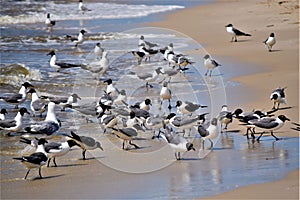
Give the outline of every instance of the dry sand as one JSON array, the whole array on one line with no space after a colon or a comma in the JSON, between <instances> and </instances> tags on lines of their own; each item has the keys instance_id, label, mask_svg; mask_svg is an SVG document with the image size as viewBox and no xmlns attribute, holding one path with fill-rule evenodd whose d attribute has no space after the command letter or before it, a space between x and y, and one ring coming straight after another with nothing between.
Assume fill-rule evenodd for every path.
<instances>
[{"instance_id":1,"label":"dry sand","mask_svg":"<svg viewBox=\"0 0 300 200\"><path fill-rule=\"evenodd\" d=\"M234 77L233 80L242 84L242 87L236 88L227 88L227 99L229 108L234 109L241 106L245 111L257 108L268 110L272 107L272 102L268 99L272 90L280 86L287 87L286 92L288 102L287 106L292 106L292 109L280 111L280 114L284 114L295 122L299 122L299 14L299 3L295 0L282 1L276 0L272 1L266 0L245 0L241 1L235 0L222 0L212 4L186 9L169 15L166 19L160 22L152 23L149 25L173 29L183 33L191 37L204 46L208 52L216 58L221 57L228 57L233 60L238 61L259 67L263 73L257 73L239 77ZM245 187L213 197L211 198L230 199L236 198L281 199L299 199L299 170L292 172L282 180L270 183L249 186ZM231 36L225 30L225 25L232 23L237 28L245 32L252 34L252 37L241 37L238 42L230 43ZM273 31L277 39L277 43L273 48L274 52L268 52L266 46L262 43L268 36ZM297 137L299 133L290 129L290 125L286 125L277 135ZM250 97L248 102L241 102L241 105L234 105L229 102L242 96ZM226 74L226 65L219 69ZM240 70L245 69L245 66L240 66Z\"/></svg>"}]
</instances>

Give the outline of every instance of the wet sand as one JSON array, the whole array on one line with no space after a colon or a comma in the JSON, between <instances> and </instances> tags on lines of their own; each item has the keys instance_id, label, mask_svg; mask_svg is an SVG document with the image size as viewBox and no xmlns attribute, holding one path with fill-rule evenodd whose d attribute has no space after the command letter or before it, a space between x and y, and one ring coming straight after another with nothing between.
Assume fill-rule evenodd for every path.
<instances>
[{"instance_id":1,"label":"wet sand","mask_svg":"<svg viewBox=\"0 0 300 200\"><path fill-rule=\"evenodd\" d=\"M299 21L298 17L299 13L299 8L298 1L294 1L290 0L286 1L275 1L249 0L243 1L221 0L216 3L177 12L169 16L161 22L150 24L153 26L158 26L177 30L190 36L201 44L205 45L207 51L217 58L224 56L257 66L262 69L263 73L258 72L253 74L237 77L231 79L240 83L241 87L227 88L227 99L229 108L234 109L241 106L244 110L250 110L257 108L268 110L273 107L269 97L272 90L280 86L287 87L286 92L288 104L285 106L292 106L292 109L279 111L285 114L295 122L299 122ZM292 172L281 181L244 187L212 198L226 199L239 198L252 198L265 199L270 198L295 199L299 199L299 169ZM248 33L252 34L252 37L241 37L237 43L230 43L231 38L226 32L224 26L230 23L234 24L239 29ZM274 52L268 52L266 46L262 43L268 36L273 31L277 39L277 43L273 48ZM292 137L299 137L299 133L290 129L291 125L289 124L282 128L278 135ZM242 95L248 96L249 102L242 102L238 105L231 103L236 101ZM226 66L222 66L220 71L226 73ZM241 65L239 70L243 70L246 67ZM239 128L237 124L230 128Z\"/></svg>"}]
</instances>

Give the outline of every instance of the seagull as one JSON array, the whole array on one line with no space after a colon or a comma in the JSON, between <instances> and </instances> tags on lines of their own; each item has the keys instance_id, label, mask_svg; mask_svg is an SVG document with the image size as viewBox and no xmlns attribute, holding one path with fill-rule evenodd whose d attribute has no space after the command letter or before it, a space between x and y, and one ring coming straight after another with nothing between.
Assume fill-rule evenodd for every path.
<instances>
[{"instance_id":1,"label":"seagull","mask_svg":"<svg viewBox=\"0 0 300 200\"><path fill-rule=\"evenodd\" d=\"M5 120L5 115L8 114L7 110L4 108L2 108L0 112L0 120Z\"/></svg>"},{"instance_id":2,"label":"seagull","mask_svg":"<svg viewBox=\"0 0 300 200\"><path fill-rule=\"evenodd\" d=\"M187 65L191 65L195 63L189 60L189 59L182 55L179 55L177 63L179 67L179 68L184 67L184 69Z\"/></svg>"},{"instance_id":3,"label":"seagull","mask_svg":"<svg viewBox=\"0 0 300 200\"><path fill-rule=\"evenodd\" d=\"M60 123L56 117L55 110L55 104L54 102L50 102L48 103L48 107L47 114L45 120L36 124L33 124L28 127L25 128L25 131L32 134L45 134L49 136L53 135L54 133L58 131L60 127Z\"/></svg>"},{"instance_id":4,"label":"seagull","mask_svg":"<svg viewBox=\"0 0 300 200\"><path fill-rule=\"evenodd\" d=\"M142 44L140 48L140 52L146 53L145 54L146 58L145 59L146 62L148 57L148 61L150 62L150 57L154 56L155 55L159 52L159 50L155 50L150 48L146 48L145 45L146 44Z\"/></svg>"},{"instance_id":5,"label":"seagull","mask_svg":"<svg viewBox=\"0 0 300 200\"><path fill-rule=\"evenodd\" d=\"M279 140L279 138L278 138L274 135L273 131L276 130L280 129L284 124L285 121L291 121L287 117L283 115L279 115L279 116L275 118L268 117L260 118L262 119L252 120L248 121L248 124L251 125L252 125L265 131L265 130L270 131L272 136L277 140ZM262 132L260 136L257 139L257 141L259 141L261 137L265 132Z\"/></svg>"},{"instance_id":6,"label":"seagull","mask_svg":"<svg viewBox=\"0 0 300 200\"><path fill-rule=\"evenodd\" d=\"M51 50L53 51L51 51L46 55L50 55L51 57L49 63L50 66L57 69L62 69L71 68L78 67L82 67L82 65L80 64L74 64L61 62L57 62L56 54L55 51Z\"/></svg>"},{"instance_id":7,"label":"seagull","mask_svg":"<svg viewBox=\"0 0 300 200\"><path fill-rule=\"evenodd\" d=\"M263 42L268 48L269 52L273 51L272 50L273 44L274 46L276 42L275 35L274 33L271 33L269 37Z\"/></svg>"},{"instance_id":8,"label":"seagull","mask_svg":"<svg viewBox=\"0 0 300 200\"><path fill-rule=\"evenodd\" d=\"M187 128L191 128L198 124L205 122L205 115L209 114L208 113L200 114L202 115L187 117L189 116L178 116L174 113L170 113L166 118L164 121L165 124L171 124L174 128L181 129L183 130Z\"/></svg>"},{"instance_id":9,"label":"seagull","mask_svg":"<svg viewBox=\"0 0 300 200\"><path fill-rule=\"evenodd\" d=\"M6 102L7 103L16 105L15 106L15 108L18 108L18 105L24 102L25 102L25 101L27 97L27 92L26 92L28 88L33 87L35 87L28 82L24 82L21 87L18 93L19 94L15 94L11 96L4 97L0 97L0 99Z\"/></svg>"},{"instance_id":10,"label":"seagull","mask_svg":"<svg viewBox=\"0 0 300 200\"><path fill-rule=\"evenodd\" d=\"M74 140L68 139L70 140L68 140L64 142L54 142L46 143L44 146L46 154L47 152L48 160L47 168L48 166L49 168L51 159L53 158L53 162L55 167L57 167L56 161L56 157L59 157L64 155L68 153L73 146L78 145ZM20 142L31 145L34 147L37 147L37 143L38 144L36 140L32 140L22 137L20 138Z\"/></svg>"},{"instance_id":11,"label":"seagull","mask_svg":"<svg viewBox=\"0 0 300 200\"><path fill-rule=\"evenodd\" d=\"M101 149L103 152L103 149L99 141L96 141L94 138L86 136L81 136L72 131L71 132L71 136L68 136L72 139L76 141L75 142L79 145L82 150L83 161L84 160L86 160L86 158L85 154L87 150L93 150L97 148Z\"/></svg>"},{"instance_id":12,"label":"seagull","mask_svg":"<svg viewBox=\"0 0 300 200\"><path fill-rule=\"evenodd\" d=\"M206 108L207 106L202 105L195 103L187 101L184 102L179 100L176 103L176 105L178 113L183 114L191 114L200 108Z\"/></svg>"},{"instance_id":13,"label":"seagull","mask_svg":"<svg viewBox=\"0 0 300 200\"><path fill-rule=\"evenodd\" d=\"M215 60L211 59L211 58L208 54L204 56L204 65L207 69L206 73L205 74L206 77L209 71L210 71L209 77L210 75L211 77L212 71L213 69L219 66L221 66L221 64L217 63Z\"/></svg>"},{"instance_id":14,"label":"seagull","mask_svg":"<svg viewBox=\"0 0 300 200\"><path fill-rule=\"evenodd\" d=\"M107 86L105 91L107 95L108 94L112 97L117 96L118 94L118 93L117 89L113 86L112 81L112 79L108 79L103 82L108 84L107 85Z\"/></svg>"},{"instance_id":15,"label":"seagull","mask_svg":"<svg viewBox=\"0 0 300 200\"><path fill-rule=\"evenodd\" d=\"M237 36L250 36L252 35L243 32L239 30L234 28L232 24L229 24L224 27L226 27L226 31L232 35L232 39L231 42L237 42Z\"/></svg>"},{"instance_id":16,"label":"seagull","mask_svg":"<svg viewBox=\"0 0 300 200\"><path fill-rule=\"evenodd\" d=\"M75 43L75 47L79 46L78 45L78 44L82 44L84 40L84 34L88 32L83 29L81 30L80 31L78 35L78 37L73 37L69 35L66 35L66 39L68 39Z\"/></svg>"},{"instance_id":17,"label":"seagull","mask_svg":"<svg viewBox=\"0 0 300 200\"><path fill-rule=\"evenodd\" d=\"M198 132L202 138L202 147L204 151L204 146L205 140L207 140L211 143L210 148L211 150L213 146L213 144L212 140L216 138L219 134L217 126L218 120L217 118L213 118L210 123L203 125L199 125L198 128Z\"/></svg>"},{"instance_id":18,"label":"seagull","mask_svg":"<svg viewBox=\"0 0 300 200\"><path fill-rule=\"evenodd\" d=\"M121 91L120 89L118 96L113 100L113 104L118 106L123 105L127 106L128 105L127 103L127 99L126 92L123 88Z\"/></svg>"},{"instance_id":19,"label":"seagull","mask_svg":"<svg viewBox=\"0 0 300 200\"><path fill-rule=\"evenodd\" d=\"M41 100L37 93L35 89L31 88L27 93L30 93L32 98L31 102L30 107L34 114L34 117L36 113L39 113L41 117L42 115L42 113L46 111L47 105L46 103Z\"/></svg>"},{"instance_id":20,"label":"seagull","mask_svg":"<svg viewBox=\"0 0 300 200\"><path fill-rule=\"evenodd\" d=\"M16 132L20 131L22 127L23 124L22 121L24 114L26 113L30 115L26 108L20 108L17 114L13 120L5 119L7 120L0 120L0 129L5 130Z\"/></svg>"},{"instance_id":21,"label":"seagull","mask_svg":"<svg viewBox=\"0 0 300 200\"><path fill-rule=\"evenodd\" d=\"M43 96L41 97L47 99L52 102L53 102L61 107L61 111L64 111L66 107L72 108L73 105L78 103L78 99L82 100L80 99L82 98L77 95L79 94L74 93L72 94L68 97L53 97Z\"/></svg>"},{"instance_id":22,"label":"seagull","mask_svg":"<svg viewBox=\"0 0 300 200\"><path fill-rule=\"evenodd\" d=\"M97 59L100 59L98 58L102 57L104 50L101 46L101 43L99 42L97 43L96 44L94 49L94 53Z\"/></svg>"},{"instance_id":23,"label":"seagull","mask_svg":"<svg viewBox=\"0 0 300 200\"><path fill-rule=\"evenodd\" d=\"M101 61L95 62L93 62L88 65L90 66L87 66L87 69L92 72L95 73L101 74L105 74L107 72L109 65L109 59L107 57L108 52L106 51L104 51L102 56L100 60Z\"/></svg>"},{"instance_id":24,"label":"seagull","mask_svg":"<svg viewBox=\"0 0 300 200\"><path fill-rule=\"evenodd\" d=\"M104 129L104 133L106 133L107 128L111 128L117 125L118 121L118 117L117 119L116 115L112 115L102 114L104 115L100 117L100 124L101 124L105 127Z\"/></svg>"},{"instance_id":25,"label":"seagull","mask_svg":"<svg viewBox=\"0 0 300 200\"><path fill-rule=\"evenodd\" d=\"M55 25L56 21L51 20L50 17L50 13L47 13L47 17L46 18L45 23L48 28L51 28Z\"/></svg>"},{"instance_id":26,"label":"seagull","mask_svg":"<svg viewBox=\"0 0 300 200\"><path fill-rule=\"evenodd\" d=\"M263 112L259 110L255 110L251 112L246 113L245 114L241 108L239 108L235 110L233 114L240 122L248 124L248 121L252 120L256 120L260 119L264 117L271 116L270 114L274 112L275 112L275 110L266 112ZM251 125L245 125L247 126L247 130L246 133L247 139L249 139L249 135L248 137L249 131L251 132L251 136L254 140L255 139L255 135L254 137L255 131L255 126Z\"/></svg>"},{"instance_id":27,"label":"seagull","mask_svg":"<svg viewBox=\"0 0 300 200\"><path fill-rule=\"evenodd\" d=\"M133 143L132 144L132 140L136 135L137 137L138 133L136 129L134 128L129 128L117 129L113 127L112 130L113 128L113 133L120 138L124 140L123 141L122 149L125 150L125 144L128 140L129 142L129 144L133 146L137 149L140 148L140 147Z\"/></svg>"},{"instance_id":28,"label":"seagull","mask_svg":"<svg viewBox=\"0 0 300 200\"><path fill-rule=\"evenodd\" d=\"M225 124L224 130L227 130L228 123L229 125L233 120L233 113L229 111L228 112L228 108L227 105L223 105L221 111L218 116L217 118L221 124L221 133L223 129L222 128L223 124Z\"/></svg>"},{"instance_id":29,"label":"seagull","mask_svg":"<svg viewBox=\"0 0 300 200\"><path fill-rule=\"evenodd\" d=\"M160 92L161 105L160 103L161 106L164 100L168 100L169 103L168 108L170 111L172 107L170 101L172 93L170 89L168 87L168 83L166 82L164 82Z\"/></svg>"},{"instance_id":30,"label":"seagull","mask_svg":"<svg viewBox=\"0 0 300 200\"><path fill-rule=\"evenodd\" d=\"M165 126L165 130L162 135L161 133L162 138L166 141L175 152L175 156L176 160L181 160L181 156L180 153L182 152L186 152L192 150L196 151L192 143L188 142L184 137L174 132L173 129L168 126Z\"/></svg>"},{"instance_id":31,"label":"seagull","mask_svg":"<svg viewBox=\"0 0 300 200\"><path fill-rule=\"evenodd\" d=\"M161 73L162 75L163 73L162 69L163 68L159 67L157 68L152 72L154 73L143 73L137 74L137 77L142 80L146 82L146 88L151 87L149 88L153 88L154 87L150 84L148 83L151 82L155 82Z\"/></svg>"},{"instance_id":32,"label":"seagull","mask_svg":"<svg viewBox=\"0 0 300 200\"><path fill-rule=\"evenodd\" d=\"M145 99L145 100L139 103L139 101L136 105L138 104L138 107L143 110L149 111L150 110L150 106L152 106L152 103L150 99L148 98Z\"/></svg>"},{"instance_id":33,"label":"seagull","mask_svg":"<svg viewBox=\"0 0 300 200\"><path fill-rule=\"evenodd\" d=\"M281 88L280 87L276 89L271 93L270 99L274 101L274 104L272 109L275 109L276 102L277 104L277 109L279 109L279 106L281 103L286 104L286 100L284 91L286 88L287 87Z\"/></svg>"},{"instance_id":34,"label":"seagull","mask_svg":"<svg viewBox=\"0 0 300 200\"><path fill-rule=\"evenodd\" d=\"M148 50L154 47L158 46L158 45L144 40L144 36L142 34L139 39L139 45L137 46L143 46Z\"/></svg>"},{"instance_id":35,"label":"seagull","mask_svg":"<svg viewBox=\"0 0 300 200\"><path fill-rule=\"evenodd\" d=\"M138 51L131 51L131 52L135 57L137 59L138 65L140 65L142 61L142 60L145 56L146 54L144 52Z\"/></svg>"},{"instance_id":36,"label":"seagull","mask_svg":"<svg viewBox=\"0 0 300 200\"><path fill-rule=\"evenodd\" d=\"M91 11L91 9L89 9L83 5L83 1L81 0L79 0L78 8L80 12L81 10L84 14L85 11Z\"/></svg>"},{"instance_id":37,"label":"seagull","mask_svg":"<svg viewBox=\"0 0 300 200\"><path fill-rule=\"evenodd\" d=\"M24 178L25 179L26 179L29 173L32 168L39 168L39 174L40 178L43 178L41 174L41 167L47 163L48 157L44 147L44 144L48 142L43 138L42 138L38 140L38 145L35 153L31 154L30 156L26 156L14 158L12 159L19 160L25 165L28 170Z\"/></svg>"}]
</instances>

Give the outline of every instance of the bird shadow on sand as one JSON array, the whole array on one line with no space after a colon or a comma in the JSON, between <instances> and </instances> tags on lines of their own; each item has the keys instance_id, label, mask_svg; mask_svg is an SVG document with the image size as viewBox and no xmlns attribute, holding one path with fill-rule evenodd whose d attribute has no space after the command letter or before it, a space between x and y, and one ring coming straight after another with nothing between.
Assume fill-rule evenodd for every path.
<instances>
[{"instance_id":1,"label":"bird shadow on sand","mask_svg":"<svg viewBox=\"0 0 300 200\"><path fill-rule=\"evenodd\" d=\"M236 42L230 42L233 43L239 43L248 42L252 40L246 39L239 39L241 40L237 40Z\"/></svg>"},{"instance_id":2,"label":"bird shadow on sand","mask_svg":"<svg viewBox=\"0 0 300 200\"><path fill-rule=\"evenodd\" d=\"M270 53L275 52L273 53L277 52L280 52L284 50L277 49L275 50L269 51Z\"/></svg>"},{"instance_id":3,"label":"bird shadow on sand","mask_svg":"<svg viewBox=\"0 0 300 200\"><path fill-rule=\"evenodd\" d=\"M81 161L93 160L105 158L105 156L102 156L98 157L91 157L84 159L83 158L77 159ZM82 164L85 165L87 164Z\"/></svg>"},{"instance_id":4,"label":"bird shadow on sand","mask_svg":"<svg viewBox=\"0 0 300 200\"><path fill-rule=\"evenodd\" d=\"M199 158L182 158L179 160L175 160L178 161L197 161L202 159Z\"/></svg>"},{"instance_id":5,"label":"bird shadow on sand","mask_svg":"<svg viewBox=\"0 0 300 200\"><path fill-rule=\"evenodd\" d=\"M83 166L88 164L83 164L79 163L81 164L78 163L76 164L72 164L58 165L57 167L53 166L50 166L50 168L55 168L53 169L57 168L70 167Z\"/></svg>"},{"instance_id":6,"label":"bird shadow on sand","mask_svg":"<svg viewBox=\"0 0 300 200\"><path fill-rule=\"evenodd\" d=\"M33 180L31 181L41 180L55 178L65 176L65 174L58 174L60 175L46 176L42 177L44 178L36 177L30 180Z\"/></svg>"}]
</instances>

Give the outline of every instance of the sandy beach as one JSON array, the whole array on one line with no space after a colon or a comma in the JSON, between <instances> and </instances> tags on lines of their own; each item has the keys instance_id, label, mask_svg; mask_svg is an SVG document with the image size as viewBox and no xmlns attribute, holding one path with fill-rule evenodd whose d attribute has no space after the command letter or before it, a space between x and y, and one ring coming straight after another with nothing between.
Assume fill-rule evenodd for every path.
<instances>
[{"instance_id":1,"label":"sandy beach","mask_svg":"<svg viewBox=\"0 0 300 200\"><path fill-rule=\"evenodd\" d=\"M256 108L269 109L273 106L269 99L270 92L277 87L287 87L286 91L288 100L288 105L294 108L283 111L288 116L296 122L299 122L299 21L298 17L299 13L299 5L297 1L256 1L248 0L244 1L222 0L216 3L181 11L171 14L162 22L152 23L149 25L173 29L188 35L204 46L208 52L216 57L228 57L234 60L239 60L257 66L262 69L263 73L257 73L239 77L234 77L233 80L242 84L242 89L227 88L227 101L230 108L234 109L238 105L232 105L230 102L241 95L247 95L249 102L242 102L239 106L246 110L250 110ZM299 170L292 172L281 181L244 187L224 194L213 197L211 199L265 199L299 199ZM230 43L230 35L227 34L224 26L231 23L241 30L252 34L252 37L241 37L238 43ZM277 35L277 43L274 47L274 52L268 52L266 46L262 43L272 31ZM280 135L295 137L299 136L299 133L290 129L289 125L280 130ZM226 73L226 66L223 66L221 71ZM240 66L241 71L245 66Z\"/></svg>"}]
</instances>

